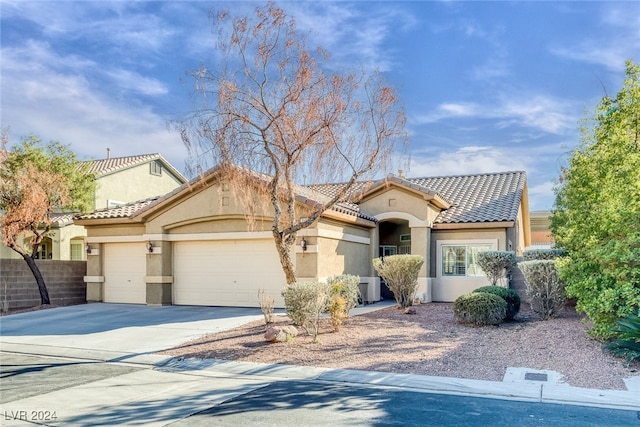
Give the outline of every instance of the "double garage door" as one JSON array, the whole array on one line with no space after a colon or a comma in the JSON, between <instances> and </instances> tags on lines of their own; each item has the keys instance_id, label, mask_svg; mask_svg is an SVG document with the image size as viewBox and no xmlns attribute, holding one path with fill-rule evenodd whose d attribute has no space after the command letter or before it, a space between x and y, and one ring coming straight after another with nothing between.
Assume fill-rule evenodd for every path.
<instances>
[{"instance_id":1,"label":"double garage door","mask_svg":"<svg viewBox=\"0 0 640 427\"><path fill-rule=\"evenodd\" d=\"M265 294L275 297L277 306L284 306L280 293L286 283L285 277L272 239L260 240L204 241L175 242L173 246L173 303L181 305L231 306L258 307L258 290L263 289Z\"/></svg>"},{"instance_id":2,"label":"double garage door","mask_svg":"<svg viewBox=\"0 0 640 427\"><path fill-rule=\"evenodd\" d=\"M258 290L275 298L277 306L283 306L283 301L280 293L286 282L274 244L271 239L256 240L175 242L173 246L173 304L184 305L258 307ZM145 281L147 256L144 243L110 243L104 245L104 302L146 304L146 285Z\"/></svg>"}]
</instances>

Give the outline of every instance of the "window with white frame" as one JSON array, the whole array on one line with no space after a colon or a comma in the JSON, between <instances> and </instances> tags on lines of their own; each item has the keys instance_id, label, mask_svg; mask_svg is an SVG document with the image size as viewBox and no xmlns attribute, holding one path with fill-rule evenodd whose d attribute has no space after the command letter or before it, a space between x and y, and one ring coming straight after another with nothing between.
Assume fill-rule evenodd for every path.
<instances>
[{"instance_id":1,"label":"window with white frame","mask_svg":"<svg viewBox=\"0 0 640 427\"><path fill-rule=\"evenodd\" d=\"M469 277L483 276L484 274L478 263L478 254L485 251L494 250L497 246L497 241L459 242L447 241L442 242L438 242L440 261L440 270L441 276L446 277L458 276Z\"/></svg>"},{"instance_id":2,"label":"window with white frame","mask_svg":"<svg viewBox=\"0 0 640 427\"><path fill-rule=\"evenodd\" d=\"M72 241L70 244L70 259L73 260L83 260L83 246L82 241Z\"/></svg>"}]
</instances>

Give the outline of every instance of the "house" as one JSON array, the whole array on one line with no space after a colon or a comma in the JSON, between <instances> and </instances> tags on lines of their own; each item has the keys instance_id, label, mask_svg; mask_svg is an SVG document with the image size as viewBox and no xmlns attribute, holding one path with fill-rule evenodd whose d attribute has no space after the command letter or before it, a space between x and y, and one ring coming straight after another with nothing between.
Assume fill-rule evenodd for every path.
<instances>
[{"instance_id":1,"label":"house","mask_svg":"<svg viewBox=\"0 0 640 427\"><path fill-rule=\"evenodd\" d=\"M96 175L96 189L94 197L94 209L113 207L153 196L165 194L187 182L186 178L159 154L148 154L86 161L89 165L89 172ZM82 260L86 259L84 239L86 235L84 228L73 223L73 215L68 213L55 213L51 215L52 222L50 235L44 239L39 251L38 258L43 259L74 260ZM0 259L21 258L16 252L0 244ZM30 237L26 235L24 244L28 245Z\"/></svg>"},{"instance_id":2,"label":"house","mask_svg":"<svg viewBox=\"0 0 640 427\"><path fill-rule=\"evenodd\" d=\"M453 301L456 297L488 283L477 264L476 255L483 250L515 250L519 255L530 242L526 172L501 172L500 173L411 179L400 176L392 176L376 182L359 183L351 197L327 211L310 227L299 232L292 255L299 281L323 280L336 274L353 274L361 277L361 291L366 301L373 302L380 300L380 280L373 269L371 259L380 256L407 253L422 255L426 261L419 275L418 297L426 301ZM198 179L186 184L166 195L96 212L76 218L75 223L86 227L90 249L87 266L87 300L155 305L174 304L220 306L257 306L259 289L276 299L276 306L284 306L280 291L286 283L271 234L272 208L268 202L254 204L255 220L248 224L243 205L234 194L234 188L213 169ZM301 188L297 195L298 214L303 216L308 206L322 201L338 190L340 183Z\"/></svg>"},{"instance_id":3,"label":"house","mask_svg":"<svg viewBox=\"0 0 640 427\"><path fill-rule=\"evenodd\" d=\"M551 211L532 211L530 214L531 240L531 245L528 249L544 249L554 247L554 240L550 230L551 224Z\"/></svg>"}]
</instances>

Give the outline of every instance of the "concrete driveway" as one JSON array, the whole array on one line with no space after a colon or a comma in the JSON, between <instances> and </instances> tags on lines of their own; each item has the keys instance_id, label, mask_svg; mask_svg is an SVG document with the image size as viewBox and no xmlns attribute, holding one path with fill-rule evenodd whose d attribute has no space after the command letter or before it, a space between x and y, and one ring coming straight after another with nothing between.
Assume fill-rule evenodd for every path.
<instances>
[{"instance_id":1,"label":"concrete driveway","mask_svg":"<svg viewBox=\"0 0 640 427\"><path fill-rule=\"evenodd\" d=\"M172 347L208 334L227 330L252 321L262 319L261 311L257 308L176 306L151 307L139 305L96 303L49 309L0 317L0 343L4 351L12 351L19 347L35 354L76 357L100 360L125 360L139 357Z\"/></svg>"}]
</instances>

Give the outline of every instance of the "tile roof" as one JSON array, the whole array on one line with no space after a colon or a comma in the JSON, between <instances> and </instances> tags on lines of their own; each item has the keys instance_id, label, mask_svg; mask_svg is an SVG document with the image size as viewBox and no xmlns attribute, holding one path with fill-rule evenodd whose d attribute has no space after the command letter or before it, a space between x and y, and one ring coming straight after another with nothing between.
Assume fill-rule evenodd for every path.
<instances>
[{"instance_id":1,"label":"tile roof","mask_svg":"<svg viewBox=\"0 0 640 427\"><path fill-rule=\"evenodd\" d=\"M516 220L526 181L526 173L521 171L470 175L417 178L401 178L400 181L406 181L412 188L433 195L437 195L451 206L447 209L443 209L433 222L435 224L474 223L512 221ZM147 210L194 184L197 180L192 181L163 196L159 196L109 209L100 210L87 215L81 215L76 218L84 219L130 218ZM322 203L334 195L344 184L337 183L333 184L313 185L298 188L298 198L303 202ZM358 204L343 200L334 206L331 210L373 221L377 220L360 209ZM370 181L357 182L350 194L354 195L367 190L377 184Z\"/></svg>"},{"instance_id":2,"label":"tile roof","mask_svg":"<svg viewBox=\"0 0 640 427\"><path fill-rule=\"evenodd\" d=\"M451 206L447 209L443 209L434 221L434 224L496 222L516 220L526 180L526 173L521 171L468 175L415 178L402 178L393 176L387 179L440 198ZM334 183L309 186L315 190L329 196L335 195L345 184ZM357 195L377 185L382 185L383 180L374 183L370 181L357 183L350 194Z\"/></svg>"},{"instance_id":3,"label":"tile roof","mask_svg":"<svg viewBox=\"0 0 640 427\"><path fill-rule=\"evenodd\" d=\"M160 195L143 200L129 203L112 208L101 209L88 214L83 214L75 216L76 219L99 219L122 218L128 218L132 217L146 207L162 198Z\"/></svg>"},{"instance_id":4,"label":"tile roof","mask_svg":"<svg viewBox=\"0 0 640 427\"><path fill-rule=\"evenodd\" d=\"M186 178L158 153L151 153L153 154L148 154L120 157L115 157L106 159L90 160L86 161L89 165L89 173L94 173L100 176L104 176L139 165L147 163L154 160L161 160L173 174L184 182L186 182Z\"/></svg>"},{"instance_id":5,"label":"tile roof","mask_svg":"<svg viewBox=\"0 0 640 427\"><path fill-rule=\"evenodd\" d=\"M409 179L409 181L434 191L453 203L450 208L442 211L433 223L470 223L516 221L526 181L526 172L521 171L509 172L490 173L471 175L431 177Z\"/></svg>"}]
</instances>

